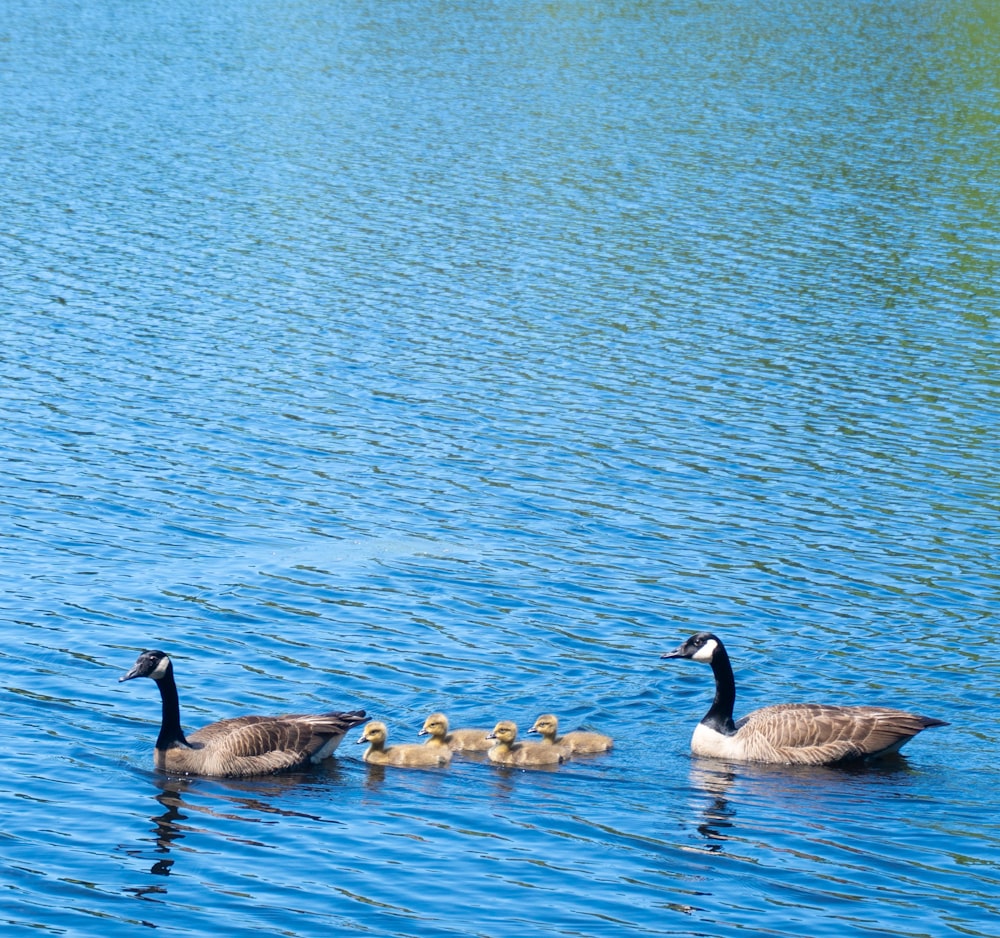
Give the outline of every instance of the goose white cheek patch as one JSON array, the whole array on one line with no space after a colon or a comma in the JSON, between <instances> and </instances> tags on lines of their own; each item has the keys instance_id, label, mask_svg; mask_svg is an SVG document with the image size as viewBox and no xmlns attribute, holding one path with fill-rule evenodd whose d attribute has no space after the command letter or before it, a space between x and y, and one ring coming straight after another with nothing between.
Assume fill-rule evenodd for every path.
<instances>
[{"instance_id":1,"label":"goose white cheek patch","mask_svg":"<svg viewBox=\"0 0 1000 938\"><path fill-rule=\"evenodd\" d=\"M692 656L692 660L702 662L711 662L718 644L715 640L710 640Z\"/></svg>"}]
</instances>

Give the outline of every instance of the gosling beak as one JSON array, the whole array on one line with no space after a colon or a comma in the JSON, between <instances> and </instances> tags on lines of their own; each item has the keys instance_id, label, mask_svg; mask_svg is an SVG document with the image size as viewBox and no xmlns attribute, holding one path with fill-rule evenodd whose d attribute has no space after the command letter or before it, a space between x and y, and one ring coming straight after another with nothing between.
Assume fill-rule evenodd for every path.
<instances>
[{"instance_id":1,"label":"gosling beak","mask_svg":"<svg viewBox=\"0 0 1000 938\"><path fill-rule=\"evenodd\" d=\"M484 737L487 739L495 739L497 738L495 734L496 733L491 732Z\"/></svg>"},{"instance_id":2,"label":"gosling beak","mask_svg":"<svg viewBox=\"0 0 1000 938\"><path fill-rule=\"evenodd\" d=\"M360 738L356 740L356 744L362 744L368 742L368 741L365 734L363 734Z\"/></svg>"}]
</instances>

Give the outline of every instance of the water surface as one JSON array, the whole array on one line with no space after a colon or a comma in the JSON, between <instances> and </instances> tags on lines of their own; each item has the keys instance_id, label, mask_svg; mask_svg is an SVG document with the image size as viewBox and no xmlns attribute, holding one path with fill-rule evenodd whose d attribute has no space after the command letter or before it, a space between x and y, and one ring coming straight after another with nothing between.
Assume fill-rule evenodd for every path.
<instances>
[{"instance_id":1,"label":"water surface","mask_svg":"<svg viewBox=\"0 0 1000 938\"><path fill-rule=\"evenodd\" d=\"M118 4L5 2L0 30L0 249L3 253L0 598L3 683L2 916L9 932L226 934L877 936L995 935L1000 891L995 706L997 487L997 14L984 2L462 3ZM525 729L541 710L615 735L615 751L548 771L511 773L468 759L439 772L367 769L351 739L319 770L276 780L169 780L150 768L159 711L152 684L116 682L144 647L166 647L176 660L186 727L242 712L365 707L404 741L434 708L469 726L511 717ZM952 722L913 741L902 759L862 770L732 766L692 760L687 740L712 696L708 669L658 656L703 627L726 636L737 668L741 710L781 699L900 705Z\"/></svg>"}]
</instances>

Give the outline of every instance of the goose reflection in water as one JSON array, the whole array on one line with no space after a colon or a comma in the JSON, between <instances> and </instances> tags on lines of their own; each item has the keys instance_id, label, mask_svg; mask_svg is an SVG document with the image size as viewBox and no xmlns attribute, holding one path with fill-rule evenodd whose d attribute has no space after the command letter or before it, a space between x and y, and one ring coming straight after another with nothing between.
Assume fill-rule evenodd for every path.
<instances>
[{"instance_id":1,"label":"goose reflection in water","mask_svg":"<svg viewBox=\"0 0 1000 938\"><path fill-rule=\"evenodd\" d=\"M845 789L856 788L856 799L868 800L873 788L887 781L898 786L899 778L913 772L905 756L898 753L877 762L852 762L826 766L723 763L713 759L693 760L689 776L692 791L707 796L707 801L696 813L702 818L696 829L708 842L703 849L710 852L722 852L727 841L738 841L747 836L737 826L738 802L765 801L772 806L774 817L786 819L806 811L816 816L837 816Z\"/></svg>"},{"instance_id":2,"label":"goose reflection in water","mask_svg":"<svg viewBox=\"0 0 1000 938\"><path fill-rule=\"evenodd\" d=\"M314 770L301 773L242 779L216 779L153 777L152 782L159 789L153 797L164 810L151 816L153 838L143 838L142 843L154 842L157 856L150 868L150 874L162 877L170 876L175 859L171 854L176 843L191 835L219 836L219 830L201 827L191 823L190 818L197 815L230 821L266 823L268 819L256 815L274 815L303 818L320 823L340 823L327 817L275 807L290 789L316 782L318 773ZM139 898L165 894L167 890L161 883L137 887L127 887L123 890ZM341 772L337 765L329 765L320 773L325 786L331 780L336 781ZM232 837L222 834L224 838L241 844L262 845L241 835ZM146 851L143 846L124 849L131 856L142 856ZM219 809L204 803L212 799L220 802Z\"/></svg>"},{"instance_id":3,"label":"goose reflection in water","mask_svg":"<svg viewBox=\"0 0 1000 938\"><path fill-rule=\"evenodd\" d=\"M726 841L730 839L728 833L733 827L736 813L727 796L736 778L735 772L721 769L717 766L694 763L690 775L692 789L703 793L709 797L709 803L700 810L702 820L697 826L698 831L708 842L704 849L710 852L721 852Z\"/></svg>"},{"instance_id":4,"label":"goose reflection in water","mask_svg":"<svg viewBox=\"0 0 1000 938\"><path fill-rule=\"evenodd\" d=\"M161 813L152 816L155 849L155 853L164 855L156 859L150 867L150 873L155 876L165 877L170 875L175 860L170 856L175 841L183 840L188 829L184 823L188 818L180 809L185 806L178 790L166 789L157 793L154 797L165 810ZM158 883L135 887L125 887L123 891L138 898L151 898L158 895L166 895L167 889L165 885ZM130 856L141 857L145 852L145 848L126 848L125 852ZM159 787L163 787L165 780L157 780Z\"/></svg>"}]
</instances>

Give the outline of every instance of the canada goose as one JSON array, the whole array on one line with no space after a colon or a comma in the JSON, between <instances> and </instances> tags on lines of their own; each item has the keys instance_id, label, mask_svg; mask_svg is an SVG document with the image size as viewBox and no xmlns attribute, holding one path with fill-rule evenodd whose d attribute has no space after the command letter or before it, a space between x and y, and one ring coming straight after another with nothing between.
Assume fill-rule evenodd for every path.
<instances>
[{"instance_id":1,"label":"canada goose","mask_svg":"<svg viewBox=\"0 0 1000 938\"><path fill-rule=\"evenodd\" d=\"M568 752L559 747L540 742L516 742L517 728L515 723L506 720L498 722L488 738L496 741L488 752L489 759L498 764L518 766L534 766L555 765L567 760L569 756Z\"/></svg>"},{"instance_id":2,"label":"canada goose","mask_svg":"<svg viewBox=\"0 0 1000 938\"><path fill-rule=\"evenodd\" d=\"M422 767L448 765L451 758L451 751L447 746L433 747L415 743L386 746L387 728L383 722L373 721L365 726L361 737L357 740L358 744L368 743L368 747L363 756L363 760L371 764L416 767Z\"/></svg>"},{"instance_id":3,"label":"canada goose","mask_svg":"<svg viewBox=\"0 0 1000 938\"><path fill-rule=\"evenodd\" d=\"M609 736L600 733L583 731L571 731L558 737L558 718L552 714L544 714L539 716L528 732L541 734L543 744L561 747L571 753L582 754L590 754L604 752L613 747L613 739Z\"/></svg>"},{"instance_id":4,"label":"canada goose","mask_svg":"<svg viewBox=\"0 0 1000 938\"><path fill-rule=\"evenodd\" d=\"M713 704L693 733L691 747L695 755L747 762L818 765L876 757L896 752L910 739L925 728L949 725L943 721L889 708L870 706L833 706L813 704L786 704L769 706L756 710L734 723L733 714L736 692L732 665L722 641L713 634L705 632L693 635L675 650L660 657L665 658L685 658L711 664L717 688Z\"/></svg>"},{"instance_id":5,"label":"canada goose","mask_svg":"<svg viewBox=\"0 0 1000 938\"><path fill-rule=\"evenodd\" d=\"M450 730L447 717L443 713L437 712L427 716L419 735L426 735L430 737L424 745L428 747L443 747L453 751L487 751L493 746L493 740L488 738L489 731L485 729L460 729Z\"/></svg>"},{"instance_id":6,"label":"canada goose","mask_svg":"<svg viewBox=\"0 0 1000 938\"><path fill-rule=\"evenodd\" d=\"M156 682L162 701L162 721L154 752L154 767L174 774L222 777L240 777L269 774L300 769L324 759L334 752L347 730L365 721L365 711L335 712L314 715L244 716L218 721L202 728L186 737L181 726L178 694L171 659L164 651L148 649L139 655L133 668L119 679L119 683L139 677L148 677Z\"/></svg>"}]
</instances>

